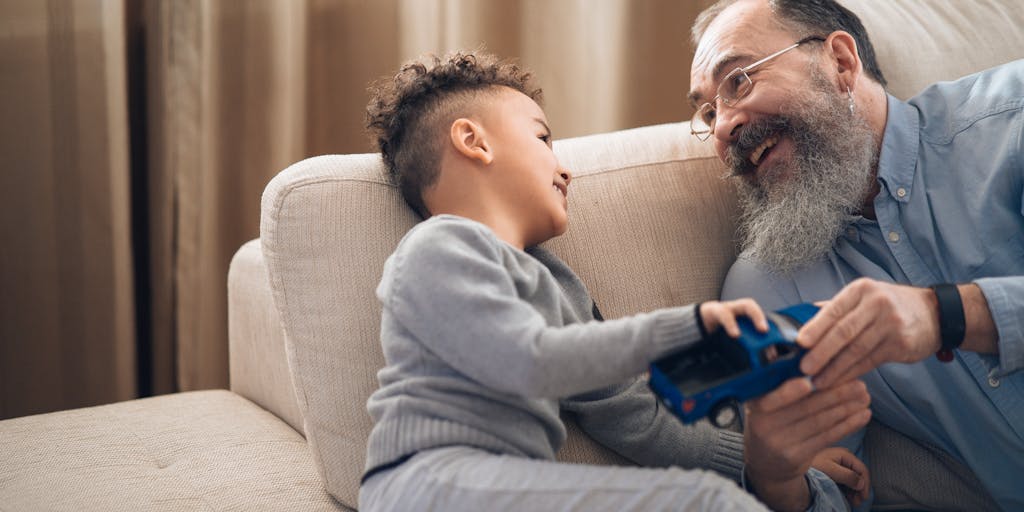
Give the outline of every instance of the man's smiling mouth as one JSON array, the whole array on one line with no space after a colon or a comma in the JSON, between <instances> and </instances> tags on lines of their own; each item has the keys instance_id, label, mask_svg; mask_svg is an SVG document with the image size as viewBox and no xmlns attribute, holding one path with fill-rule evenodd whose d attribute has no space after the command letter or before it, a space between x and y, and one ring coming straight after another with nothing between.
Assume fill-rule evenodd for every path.
<instances>
[{"instance_id":1,"label":"man's smiling mouth","mask_svg":"<svg viewBox=\"0 0 1024 512\"><path fill-rule=\"evenodd\" d=\"M765 153L779 142L779 134L774 134L766 139L757 147L752 151L749 157L749 162L755 166L758 166Z\"/></svg>"},{"instance_id":2,"label":"man's smiling mouth","mask_svg":"<svg viewBox=\"0 0 1024 512\"><path fill-rule=\"evenodd\" d=\"M782 140L785 135L792 133L789 119L778 116L769 118L760 120L746 127L738 139L728 148L726 162L730 169L730 176L740 176L757 174L759 167Z\"/></svg>"}]
</instances>

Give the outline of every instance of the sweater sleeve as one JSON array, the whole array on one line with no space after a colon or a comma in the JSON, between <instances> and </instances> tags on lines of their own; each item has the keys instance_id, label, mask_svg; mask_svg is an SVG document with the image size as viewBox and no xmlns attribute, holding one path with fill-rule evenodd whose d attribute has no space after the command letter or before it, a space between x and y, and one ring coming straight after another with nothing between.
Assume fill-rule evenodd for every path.
<instances>
[{"instance_id":1,"label":"sweater sleeve","mask_svg":"<svg viewBox=\"0 0 1024 512\"><path fill-rule=\"evenodd\" d=\"M671 414L650 391L643 378L637 378L628 383L576 396L562 401L563 410L567 411L587 434L603 445L642 466L655 467L678 466L689 469L695 468L710 469L738 482L743 468L743 435L729 430L717 429L704 421L691 425L685 425Z\"/></svg>"},{"instance_id":2,"label":"sweater sleeve","mask_svg":"<svg viewBox=\"0 0 1024 512\"><path fill-rule=\"evenodd\" d=\"M662 310L611 321L552 326L534 305L520 297L521 293L543 294L543 290L519 290L506 263L507 249L485 227L466 221L445 221L411 232L396 250L377 292L386 310L422 344L456 370L494 390L525 397L560 398L620 382L645 371L649 361L699 339L692 306Z\"/></svg>"}]
</instances>

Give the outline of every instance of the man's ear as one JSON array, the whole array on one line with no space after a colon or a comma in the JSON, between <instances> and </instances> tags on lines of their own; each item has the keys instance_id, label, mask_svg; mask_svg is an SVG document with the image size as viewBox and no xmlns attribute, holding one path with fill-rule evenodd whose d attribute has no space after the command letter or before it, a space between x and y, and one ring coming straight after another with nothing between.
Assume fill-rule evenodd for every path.
<instances>
[{"instance_id":1,"label":"man's ear","mask_svg":"<svg viewBox=\"0 0 1024 512\"><path fill-rule=\"evenodd\" d=\"M494 158L490 149L485 132L479 124L466 118L458 118L452 124L450 130L450 140L456 151L463 156L485 165L490 164Z\"/></svg>"},{"instance_id":2,"label":"man's ear","mask_svg":"<svg viewBox=\"0 0 1024 512\"><path fill-rule=\"evenodd\" d=\"M830 51L833 63L837 72L840 84L844 93L846 88L854 89L858 79L863 70L856 43L854 37L845 31L834 31L826 40L824 44Z\"/></svg>"}]
</instances>

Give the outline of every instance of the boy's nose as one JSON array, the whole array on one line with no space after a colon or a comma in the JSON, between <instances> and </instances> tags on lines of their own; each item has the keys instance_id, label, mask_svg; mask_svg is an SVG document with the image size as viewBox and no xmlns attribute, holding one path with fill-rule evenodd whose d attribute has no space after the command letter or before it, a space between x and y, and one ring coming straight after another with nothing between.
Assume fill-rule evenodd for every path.
<instances>
[{"instance_id":1,"label":"boy's nose","mask_svg":"<svg viewBox=\"0 0 1024 512\"><path fill-rule=\"evenodd\" d=\"M560 176L562 177L567 187L572 180L572 174L570 170L566 168L561 167L559 171Z\"/></svg>"}]
</instances>

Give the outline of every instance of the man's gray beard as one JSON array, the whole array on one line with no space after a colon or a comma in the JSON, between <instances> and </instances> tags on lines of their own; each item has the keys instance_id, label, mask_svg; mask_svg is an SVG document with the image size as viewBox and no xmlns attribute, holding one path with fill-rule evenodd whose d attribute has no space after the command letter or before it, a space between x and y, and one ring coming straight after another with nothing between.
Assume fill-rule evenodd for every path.
<instances>
[{"instance_id":1,"label":"man's gray beard","mask_svg":"<svg viewBox=\"0 0 1024 512\"><path fill-rule=\"evenodd\" d=\"M831 85L820 75L811 78L816 92L806 99L793 105L784 114L788 128L783 135L788 135L794 143L794 159L788 169L766 169L757 175L757 186L744 179L737 180L741 211L739 232L743 250L773 273L787 275L822 258L860 210L871 186L877 151L877 143L869 126L860 115L851 115L846 98L830 93Z\"/></svg>"}]
</instances>

